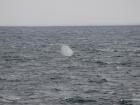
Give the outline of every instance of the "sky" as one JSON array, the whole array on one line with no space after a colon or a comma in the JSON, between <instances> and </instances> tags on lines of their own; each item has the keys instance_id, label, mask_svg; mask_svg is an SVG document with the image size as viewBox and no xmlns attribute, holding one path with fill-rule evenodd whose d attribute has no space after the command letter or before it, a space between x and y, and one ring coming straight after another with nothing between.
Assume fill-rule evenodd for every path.
<instances>
[{"instance_id":1,"label":"sky","mask_svg":"<svg viewBox=\"0 0 140 105\"><path fill-rule=\"evenodd\" d=\"M52 26L79 25L140 25L140 0L0 0L0 26Z\"/></svg>"}]
</instances>

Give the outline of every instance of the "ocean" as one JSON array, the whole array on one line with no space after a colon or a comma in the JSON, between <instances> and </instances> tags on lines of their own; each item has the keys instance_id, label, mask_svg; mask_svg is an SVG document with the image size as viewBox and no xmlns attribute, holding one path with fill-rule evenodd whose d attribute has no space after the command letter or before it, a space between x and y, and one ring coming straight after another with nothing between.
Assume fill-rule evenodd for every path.
<instances>
[{"instance_id":1,"label":"ocean","mask_svg":"<svg viewBox=\"0 0 140 105\"><path fill-rule=\"evenodd\" d=\"M140 26L65 26L56 26L52 27L0 27L0 105L140 105ZM64 44L69 45L74 52L73 56L67 57L62 55L60 51L60 44Z\"/></svg>"}]
</instances>

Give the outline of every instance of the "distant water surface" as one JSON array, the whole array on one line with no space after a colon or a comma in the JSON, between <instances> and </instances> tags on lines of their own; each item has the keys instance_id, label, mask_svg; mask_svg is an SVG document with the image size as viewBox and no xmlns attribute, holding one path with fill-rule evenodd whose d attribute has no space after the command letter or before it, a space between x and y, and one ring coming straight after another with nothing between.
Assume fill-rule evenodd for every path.
<instances>
[{"instance_id":1,"label":"distant water surface","mask_svg":"<svg viewBox=\"0 0 140 105\"><path fill-rule=\"evenodd\" d=\"M130 99L140 99L140 26L110 26L94 27L90 26L84 27L77 27L0 27L0 105L140 105L140 101L133 101ZM74 52L74 55L70 57L66 57L60 54L60 46L57 44L66 44L70 46Z\"/></svg>"}]
</instances>

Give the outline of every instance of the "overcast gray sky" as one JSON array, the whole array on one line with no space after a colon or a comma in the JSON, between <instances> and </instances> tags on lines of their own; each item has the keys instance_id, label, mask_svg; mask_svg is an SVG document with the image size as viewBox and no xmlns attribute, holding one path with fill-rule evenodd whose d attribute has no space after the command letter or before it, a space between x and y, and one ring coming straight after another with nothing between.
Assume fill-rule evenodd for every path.
<instances>
[{"instance_id":1,"label":"overcast gray sky","mask_svg":"<svg viewBox=\"0 0 140 105\"><path fill-rule=\"evenodd\" d=\"M140 0L0 0L0 24L1 26L6 25L12 25L25 26L29 25L32 26L37 25L35 26L41 25L46 26L51 25L128 25L133 24L131 25L136 25L140 24Z\"/></svg>"}]
</instances>

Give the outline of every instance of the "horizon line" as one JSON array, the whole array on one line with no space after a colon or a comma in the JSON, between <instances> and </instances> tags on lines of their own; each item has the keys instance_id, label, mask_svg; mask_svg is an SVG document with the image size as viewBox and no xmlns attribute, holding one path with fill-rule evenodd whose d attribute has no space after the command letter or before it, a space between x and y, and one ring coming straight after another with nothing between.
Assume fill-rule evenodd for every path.
<instances>
[{"instance_id":1,"label":"horizon line","mask_svg":"<svg viewBox=\"0 0 140 105\"><path fill-rule=\"evenodd\" d=\"M127 25L123 24L122 25L120 24L121 25L118 24L116 25L0 25L0 27L77 27L81 26L82 27L87 26L91 27L102 26L140 26L140 24L125 24Z\"/></svg>"}]
</instances>

